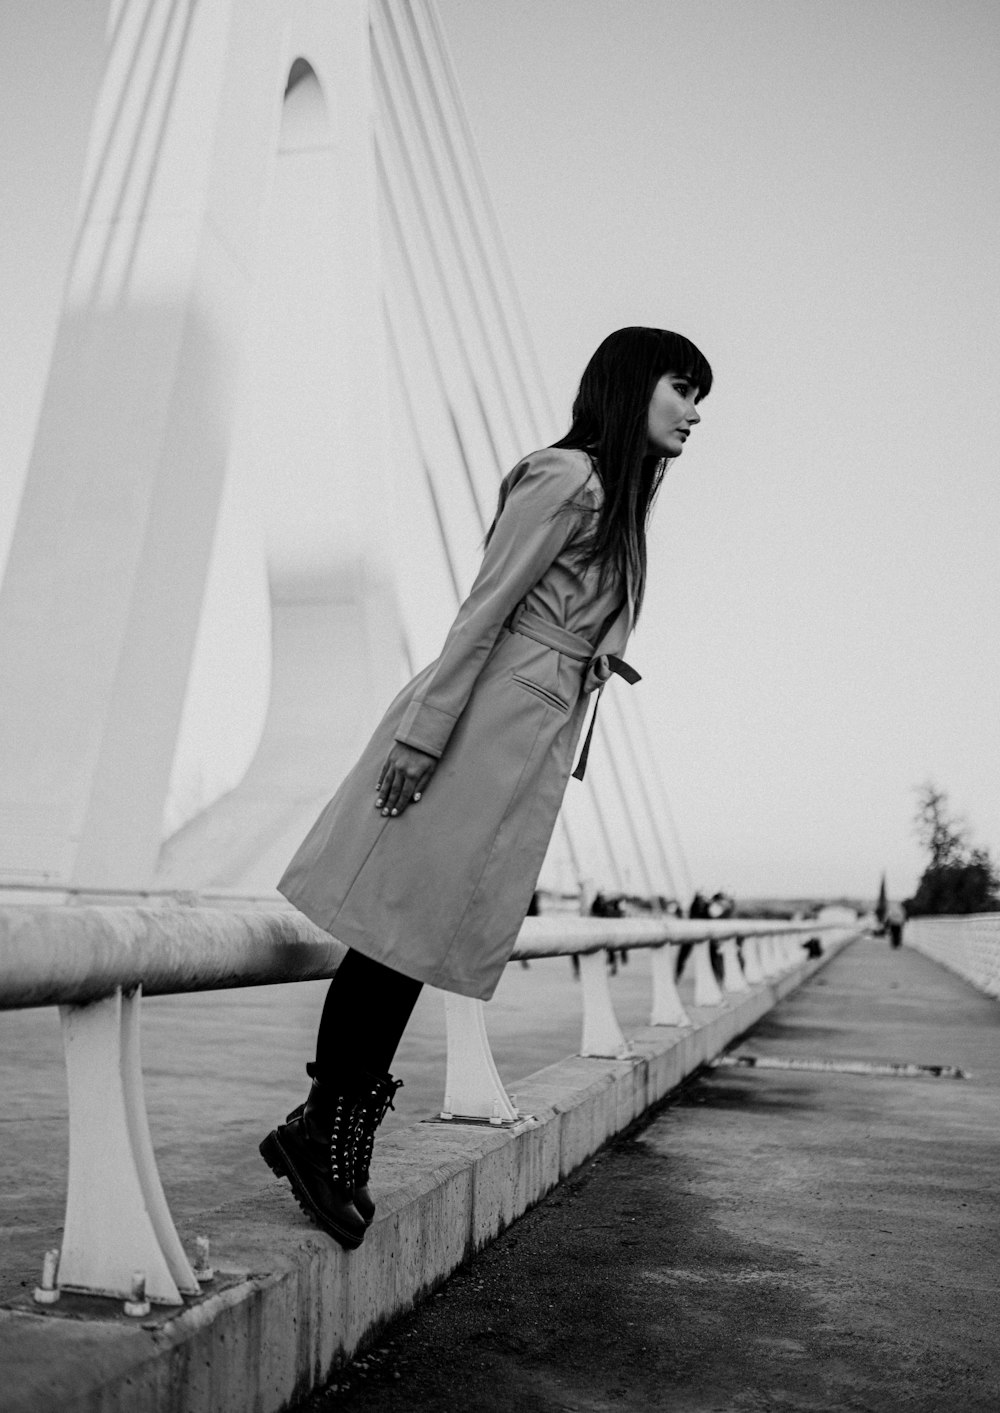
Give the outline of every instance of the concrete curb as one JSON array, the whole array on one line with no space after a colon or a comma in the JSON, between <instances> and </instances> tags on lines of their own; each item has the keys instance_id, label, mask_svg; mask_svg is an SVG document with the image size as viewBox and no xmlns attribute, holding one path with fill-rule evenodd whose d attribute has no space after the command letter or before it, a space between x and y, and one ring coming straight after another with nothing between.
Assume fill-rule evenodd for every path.
<instances>
[{"instance_id":1,"label":"concrete curb","mask_svg":"<svg viewBox=\"0 0 1000 1413\"><path fill-rule=\"evenodd\" d=\"M217 1248L234 1254L240 1269L219 1273L216 1291L178 1313L164 1312L137 1326L107 1301L104 1316L91 1304L64 1302L48 1311L29 1306L0 1310L0 1351L7 1413L40 1413L57 1407L64 1413L276 1413L327 1381L333 1370L393 1319L435 1288L456 1268L702 1065L710 1061L841 949L832 945L823 957L711 1009L690 1008L691 1030L658 1027L635 1034L630 1060L568 1058L517 1084L519 1107L536 1121L518 1133L474 1124L421 1123L388 1135L377 1145L379 1215L360 1250L347 1254L298 1215L285 1184L211 1214Z\"/></svg>"}]
</instances>

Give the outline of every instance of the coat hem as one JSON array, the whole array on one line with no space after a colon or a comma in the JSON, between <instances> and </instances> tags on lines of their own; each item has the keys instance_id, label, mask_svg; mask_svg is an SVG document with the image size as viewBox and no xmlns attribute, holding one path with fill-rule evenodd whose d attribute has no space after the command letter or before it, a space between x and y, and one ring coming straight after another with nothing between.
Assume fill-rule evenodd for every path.
<instances>
[{"instance_id":1,"label":"coat hem","mask_svg":"<svg viewBox=\"0 0 1000 1413\"><path fill-rule=\"evenodd\" d=\"M313 911L287 894L283 894L292 905L318 927L344 946L359 952L368 958L414 980L437 989L485 1001L492 997L499 979L487 990L471 981L465 982L452 977L443 980L440 968L432 969L416 964L402 965L392 946L379 943L367 930L347 924L334 933L332 923L317 910Z\"/></svg>"}]
</instances>

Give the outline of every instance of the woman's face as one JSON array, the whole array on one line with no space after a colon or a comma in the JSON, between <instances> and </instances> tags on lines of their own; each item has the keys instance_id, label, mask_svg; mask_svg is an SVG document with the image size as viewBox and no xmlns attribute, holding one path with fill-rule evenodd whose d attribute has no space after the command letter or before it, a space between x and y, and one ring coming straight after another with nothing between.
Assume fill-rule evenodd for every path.
<instances>
[{"instance_id":1,"label":"woman's face","mask_svg":"<svg viewBox=\"0 0 1000 1413\"><path fill-rule=\"evenodd\" d=\"M649 451L661 457L675 457L681 454L692 427L702 420L696 406L700 396L698 387L686 376L667 373L661 377L655 385L649 405L647 433Z\"/></svg>"}]
</instances>

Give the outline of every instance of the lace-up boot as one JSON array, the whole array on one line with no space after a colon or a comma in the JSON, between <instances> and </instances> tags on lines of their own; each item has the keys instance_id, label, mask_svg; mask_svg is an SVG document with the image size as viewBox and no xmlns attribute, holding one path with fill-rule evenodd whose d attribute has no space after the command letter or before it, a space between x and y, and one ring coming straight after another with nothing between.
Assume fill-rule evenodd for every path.
<instances>
[{"instance_id":1,"label":"lace-up boot","mask_svg":"<svg viewBox=\"0 0 1000 1413\"><path fill-rule=\"evenodd\" d=\"M394 1095L404 1083L388 1075L365 1074L360 1077L364 1086L360 1089L354 1145L353 1196L354 1203L366 1226L370 1225L374 1217L375 1205L368 1184L376 1131L390 1109L394 1108Z\"/></svg>"},{"instance_id":2,"label":"lace-up boot","mask_svg":"<svg viewBox=\"0 0 1000 1413\"><path fill-rule=\"evenodd\" d=\"M388 1074L381 1076L370 1073L360 1073L357 1078L358 1097L353 1138L354 1161L352 1187L353 1201L367 1228L373 1220L376 1205L368 1187L375 1134L390 1108L394 1108L393 1100L396 1092L403 1086L403 1080L395 1080ZM304 1106L300 1104L288 1114L286 1122L291 1123L302 1115ZM311 1062L305 1067L310 1078L315 1076L315 1064Z\"/></svg>"},{"instance_id":3,"label":"lace-up boot","mask_svg":"<svg viewBox=\"0 0 1000 1413\"><path fill-rule=\"evenodd\" d=\"M347 1249L357 1248L365 1236L366 1225L353 1201L354 1145L360 1122L361 1098L355 1084L347 1091L314 1078L307 1100L261 1142L259 1151L276 1176L287 1178L295 1196L306 1215Z\"/></svg>"}]
</instances>

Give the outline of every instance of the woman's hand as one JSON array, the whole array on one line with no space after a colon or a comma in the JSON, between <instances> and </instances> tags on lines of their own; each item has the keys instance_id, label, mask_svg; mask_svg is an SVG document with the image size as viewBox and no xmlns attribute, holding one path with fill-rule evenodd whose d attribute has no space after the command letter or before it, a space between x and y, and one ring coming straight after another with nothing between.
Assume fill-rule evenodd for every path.
<instances>
[{"instance_id":1,"label":"woman's hand","mask_svg":"<svg viewBox=\"0 0 1000 1413\"><path fill-rule=\"evenodd\" d=\"M435 756L396 741L390 750L376 786L376 807L385 816L398 816L413 802L418 802L425 788L430 781L438 762Z\"/></svg>"}]
</instances>

